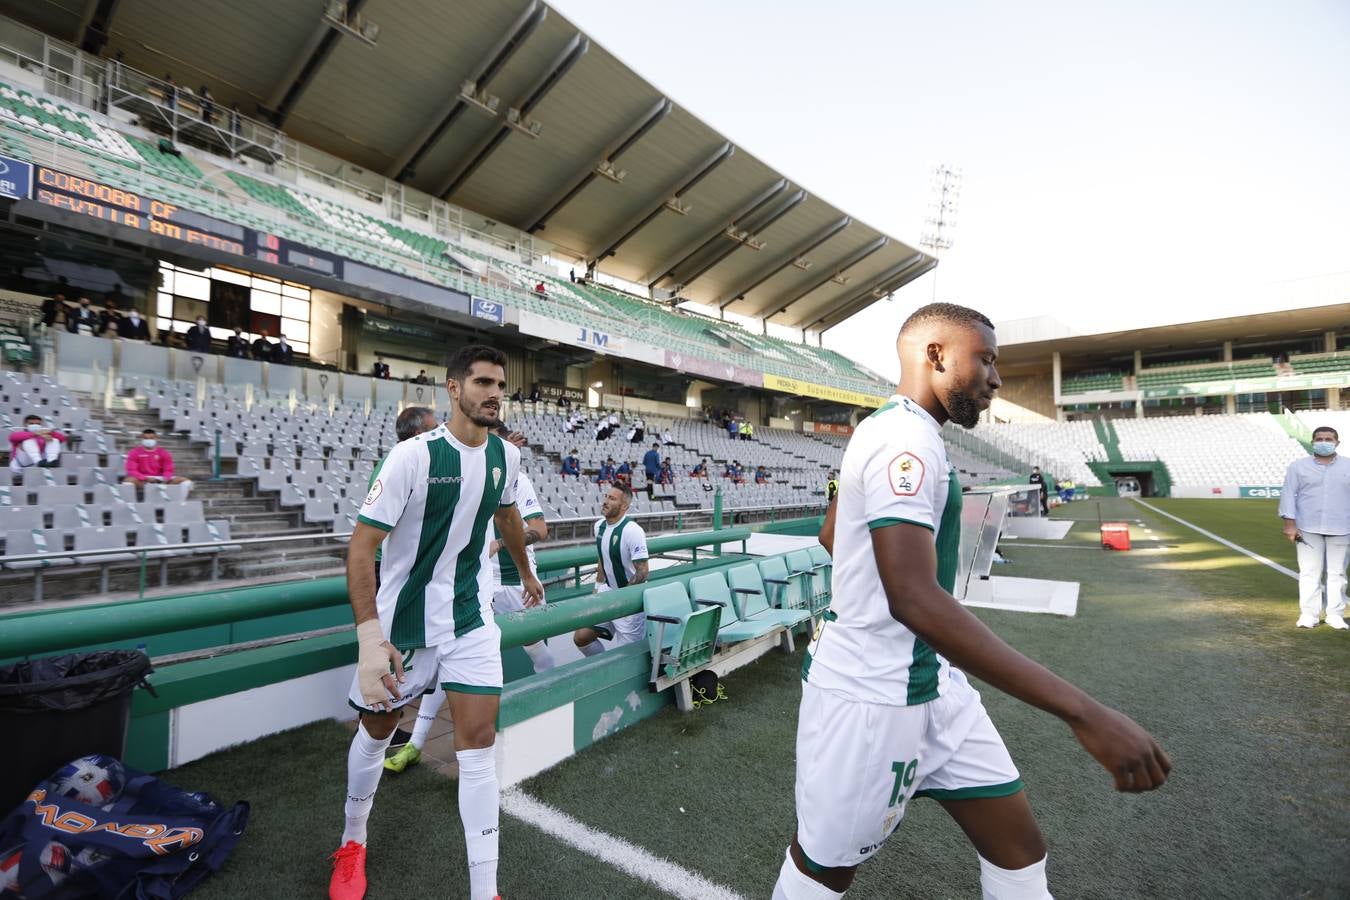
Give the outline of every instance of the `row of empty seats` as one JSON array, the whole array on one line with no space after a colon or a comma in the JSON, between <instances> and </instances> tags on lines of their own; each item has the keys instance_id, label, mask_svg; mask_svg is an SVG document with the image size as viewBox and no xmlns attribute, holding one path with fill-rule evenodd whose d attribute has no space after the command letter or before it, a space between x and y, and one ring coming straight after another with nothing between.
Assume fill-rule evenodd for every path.
<instances>
[{"instance_id":1,"label":"row of empty seats","mask_svg":"<svg viewBox=\"0 0 1350 900\"><path fill-rule=\"evenodd\" d=\"M1164 417L1114 420L1121 455L1128 460L1158 459L1165 463L1175 486L1242 485L1259 486L1281 484L1289 463L1306 453L1301 445L1286 433L1275 418L1266 412L1250 414Z\"/></svg>"}]
</instances>

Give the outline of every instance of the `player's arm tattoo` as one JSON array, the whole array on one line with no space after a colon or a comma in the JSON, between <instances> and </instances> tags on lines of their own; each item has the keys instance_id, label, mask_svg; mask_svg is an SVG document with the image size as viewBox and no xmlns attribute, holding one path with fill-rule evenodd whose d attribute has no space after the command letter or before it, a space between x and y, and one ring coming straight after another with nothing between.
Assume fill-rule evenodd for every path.
<instances>
[{"instance_id":1,"label":"player's arm tattoo","mask_svg":"<svg viewBox=\"0 0 1350 900\"><path fill-rule=\"evenodd\" d=\"M646 582L649 576L649 563L646 559L634 561L634 565L635 573L633 578L629 580L629 586Z\"/></svg>"}]
</instances>

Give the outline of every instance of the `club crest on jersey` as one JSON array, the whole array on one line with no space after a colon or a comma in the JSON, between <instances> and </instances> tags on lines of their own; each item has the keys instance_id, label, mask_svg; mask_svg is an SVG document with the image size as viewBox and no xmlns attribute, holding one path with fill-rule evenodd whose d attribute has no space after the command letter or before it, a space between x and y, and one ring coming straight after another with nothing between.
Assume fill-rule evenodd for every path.
<instances>
[{"instance_id":1,"label":"club crest on jersey","mask_svg":"<svg viewBox=\"0 0 1350 900\"><path fill-rule=\"evenodd\" d=\"M498 487L501 481L502 471L499 467L493 467L492 472L494 489Z\"/></svg>"},{"instance_id":2,"label":"club crest on jersey","mask_svg":"<svg viewBox=\"0 0 1350 900\"><path fill-rule=\"evenodd\" d=\"M381 479L377 478L371 487L363 503L364 506L371 506L377 501L382 494L383 488Z\"/></svg>"},{"instance_id":3,"label":"club crest on jersey","mask_svg":"<svg viewBox=\"0 0 1350 900\"><path fill-rule=\"evenodd\" d=\"M907 451L896 455L888 465L888 478L891 489L895 495L904 497L915 496L921 487L926 473L922 459Z\"/></svg>"}]
</instances>

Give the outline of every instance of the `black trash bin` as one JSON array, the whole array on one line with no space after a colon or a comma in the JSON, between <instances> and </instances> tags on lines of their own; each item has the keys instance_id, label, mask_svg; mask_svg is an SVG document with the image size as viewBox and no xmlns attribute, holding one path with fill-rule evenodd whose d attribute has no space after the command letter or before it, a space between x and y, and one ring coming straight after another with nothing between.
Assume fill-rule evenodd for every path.
<instances>
[{"instance_id":1,"label":"black trash bin","mask_svg":"<svg viewBox=\"0 0 1350 900\"><path fill-rule=\"evenodd\" d=\"M21 803L34 786L65 764L84 755L99 753L120 759L124 756L133 688L146 684L144 679L153 669L147 656L139 650L108 650L49 657L0 666L0 773L0 815Z\"/></svg>"}]
</instances>

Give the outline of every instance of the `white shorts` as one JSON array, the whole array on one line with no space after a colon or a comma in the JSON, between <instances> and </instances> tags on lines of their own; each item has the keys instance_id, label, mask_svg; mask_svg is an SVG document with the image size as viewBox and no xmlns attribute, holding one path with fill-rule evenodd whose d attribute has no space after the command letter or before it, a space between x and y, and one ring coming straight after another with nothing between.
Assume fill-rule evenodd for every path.
<instances>
[{"instance_id":1,"label":"white shorts","mask_svg":"<svg viewBox=\"0 0 1350 900\"><path fill-rule=\"evenodd\" d=\"M607 628L613 635L609 645L616 647L645 640L645 612L640 612L632 615L601 623L599 627Z\"/></svg>"},{"instance_id":2,"label":"white shorts","mask_svg":"<svg viewBox=\"0 0 1350 900\"><path fill-rule=\"evenodd\" d=\"M404 656L405 683L399 686L401 699L389 698L390 709L399 709L438 689L463 693L501 695L503 683L499 628L491 621L484 625L448 643L437 647L419 648L407 651ZM349 695L349 705L360 711L373 712L365 705L355 673Z\"/></svg>"},{"instance_id":3,"label":"white shorts","mask_svg":"<svg viewBox=\"0 0 1350 900\"><path fill-rule=\"evenodd\" d=\"M955 668L945 692L935 700L917 706L891 706L860 702L804 682L796 745L797 768L795 790L798 842L804 854L815 865L827 868L855 866L872 856L895 830L911 797L928 796L941 800L1004 797L1023 790L1019 774L975 690Z\"/></svg>"},{"instance_id":4,"label":"white shorts","mask_svg":"<svg viewBox=\"0 0 1350 900\"><path fill-rule=\"evenodd\" d=\"M494 615L502 615L521 611L525 609L522 585L499 585L494 593L492 603Z\"/></svg>"}]
</instances>

